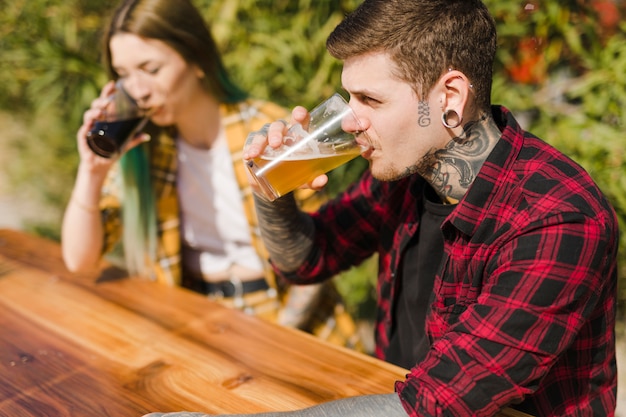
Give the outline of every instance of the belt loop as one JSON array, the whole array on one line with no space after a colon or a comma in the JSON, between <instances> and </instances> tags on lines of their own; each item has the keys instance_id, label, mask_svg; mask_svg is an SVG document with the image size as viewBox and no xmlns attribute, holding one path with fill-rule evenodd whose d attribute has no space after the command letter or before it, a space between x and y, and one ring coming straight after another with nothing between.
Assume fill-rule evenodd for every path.
<instances>
[{"instance_id":1,"label":"belt loop","mask_svg":"<svg viewBox=\"0 0 626 417\"><path fill-rule=\"evenodd\" d=\"M229 280L233 286L234 290L233 299L233 303L235 308L242 309L245 307L245 302L243 298L243 284L241 280L236 276L230 273Z\"/></svg>"}]
</instances>

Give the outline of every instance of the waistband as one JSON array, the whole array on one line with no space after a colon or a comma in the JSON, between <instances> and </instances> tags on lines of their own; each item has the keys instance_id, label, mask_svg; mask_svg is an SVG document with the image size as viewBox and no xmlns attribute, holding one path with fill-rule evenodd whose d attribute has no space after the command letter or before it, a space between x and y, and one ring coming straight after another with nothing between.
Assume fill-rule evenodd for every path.
<instances>
[{"instance_id":1,"label":"waistband","mask_svg":"<svg viewBox=\"0 0 626 417\"><path fill-rule=\"evenodd\" d=\"M268 290L270 287L264 278L246 281L242 281L233 276L229 280L225 280L216 282L208 282L200 277L195 277L185 274L182 285L187 288L200 293L220 298L221 297L228 298L232 297L237 298L249 293Z\"/></svg>"}]
</instances>

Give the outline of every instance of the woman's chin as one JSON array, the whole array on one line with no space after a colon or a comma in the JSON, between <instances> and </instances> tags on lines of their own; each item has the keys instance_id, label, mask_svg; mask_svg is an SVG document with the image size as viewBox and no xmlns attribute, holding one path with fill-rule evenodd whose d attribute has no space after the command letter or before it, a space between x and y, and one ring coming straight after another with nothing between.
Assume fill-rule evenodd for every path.
<instances>
[{"instance_id":1,"label":"woman's chin","mask_svg":"<svg viewBox=\"0 0 626 417\"><path fill-rule=\"evenodd\" d=\"M150 121L155 125L161 127L166 127L170 126L174 124L172 120L168 120L171 118L166 117L161 113L155 113L157 114L153 114L150 118Z\"/></svg>"}]
</instances>

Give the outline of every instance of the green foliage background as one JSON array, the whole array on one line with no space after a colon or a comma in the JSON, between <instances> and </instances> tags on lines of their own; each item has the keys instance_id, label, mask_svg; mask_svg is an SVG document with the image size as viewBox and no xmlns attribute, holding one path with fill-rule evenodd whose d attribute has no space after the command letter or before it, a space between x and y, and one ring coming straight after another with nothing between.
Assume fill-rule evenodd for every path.
<instances>
[{"instance_id":1,"label":"green foliage background","mask_svg":"<svg viewBox=\"0 0 626 417\"><path fill-rule=\"evenodd\" d=\"M626 25L622 22L610 32L603 31L591 3L574 0L558 2L542 1L486 0L499 25L500 47L495 70L493 102L504 104L516 113L528 129L565 152L587 169L614 204L623 230L626 223L626 163L624 134L626 98ZM10 147L17 156L3 167L17 191L34 195L43 210L54 213L53 223L30 222L27 229L58 239L62 210L71 190L77 163L75 135L84 111L106 80L101 64L100 37L112 4L98 0L0 0L0 111L8 113L23 126L22 134L10 140L0 134L0 150ZM310 107L340 88L341 65L326 53L324 45L326 37L343 16L360 4L359 0L195 0L206 17L235 79L257 97L270 99L289 108L298 103ZM362 316L371 302L375 275L375 262L368 262L339 278L340 286L355 314ZM342 169L334 172L329 192L334 193L358 176L366 163L360 159ZM621 300L626 299L626 265L622 262L620 273ZM620 260L626 256L626 236L622 233ZM520 80L516 73L521 68L531 79ZM523 55L527 52L535 57L534 62ZM523 45L535 45L528 51Z\"/></svg>"}]
</instances>

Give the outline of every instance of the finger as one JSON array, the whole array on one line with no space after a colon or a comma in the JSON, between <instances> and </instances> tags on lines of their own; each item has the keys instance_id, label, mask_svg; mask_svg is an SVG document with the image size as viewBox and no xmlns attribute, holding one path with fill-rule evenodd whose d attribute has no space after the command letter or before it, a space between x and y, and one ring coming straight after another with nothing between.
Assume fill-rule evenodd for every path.
<instances>
[{"instance_id":1,"label":"finger","mask_svg":"<svg viewBox=\"0 0 626 417\"><path fill-rule=\"evenodd\" d=\"M90 147L87 142L86 136L87 130L81 128L77 134L78 138L77 145L80 158L82 165L89 167L89 171L96 175L105 175L108 170L115 160L111 158L104 158L96 154Z\"/></svg>"},{"instance_id":2,"label":"finger","mask_svg":"<svg viewBox=\"0 0 626 417\"><path fill-rule=\"evenodd\" d=\"M318 191L322 189L323 187L327 185L328 181L329 180L327 175L324 174L317 177L312 181L308 184L308 188L310 188Z\"/></svg>"},{"instance_id":3,"label":"finger","mask_svg":"<svg viewBox=\"0 0 626 417\"><path fill-rule=\"evenodd\" d=\"M287 130L287 124L284 120L280 120L270 124L268 132L268 143L272 148L276 148L280 147L283 143L283 138Z\"/></svg>"},{"instance_id":4,"label":"finger","mask_svg":"<svg viewBox=\"0 0 626 417\"><path fill-rule=\"evenodd\" d=\"M243 152L243 158L247 160L255 158L259 156L262 152L266 145L267 139L267 133L269 129L270 124L266 123L260 130L251 132L248 135L245 142Z\"/></svg>"},{"instance_id":5,"label":"finger","mask_svg":"<svg viewBox=\"0 0 626 417\"><path fill-rule=\"evenodd\" d=\"M112 81L107 82L103 87L100 94L100 99L104 99L106 100L115 90L115 82L111 80Z\"/></svg>"},{"instance_id":6,"label":"finger","mask_svg":"<svg viewBox=\"0 0 626 417\"><path fill-rule=\"evenodd\" d=\"M100 108L91 108L87 110L86 110L83 115L83 124L86 125L91 125L97 119L102 115L102 109Z\"/></svg>"},{"instance_id":7,"label":"finger","mask_svg":"<svg viewBox=\"0 0 626 417\"><path fill-rule=\"evenodd\" d=\"M147 133L140 133L126 142L122 148L120 154L122 154L138 146L151 140L151 136Z\"/></svg>"},{"instance_id":8,"label":"finger","mask_svg":"<svg viewBox=\"0 0 626 417\"><path fill-rule=\"evenodd\" d=\"M84 124L78 129L77 134L77 139L79 143L79 144L85 142L86 142L86 137L90 128L90 126L86 124Z\"/></svg>"},{"instance_id":9,"label":"finger","mask_svg":"<svg viewBox=\"0 0 626 417\"><path fill-rule=\"evenodd\" d=\"M98 110L101 112L107 105L110 101L110 96L113 91L114 93L115 87L113 81L111 81L105 85L101 91L99 96L92 101L89 109L85 113L82 120L85 120L85 117L90 110Z\"/></svg>"},{"instance_id":10,"label":"finger","mask_svg":"<svg viewBox=\"0 0 626 417\"><path fill-rule=\"evenodd\" d=\"M264 125L261 129L250 133L246 139L244 147L243 158L247 160L256 158L262 154L264 150L268 145L274 148L277 148L281 146L283 141L283 137L287 130L287 123L283 120L280 120Z\"/></svg>"},{"instance_id":11,"label":"finger","mask_svg":"<svg viewBox=\"0 0 626 417\"><path fill-rule=\"evenodd\" d=\"M301 106L296 106L292 111L292 119L294 123L298 123L302 125L307 130L310 119L310 114L307 109Z\"/></svg>"}]
</instances>

